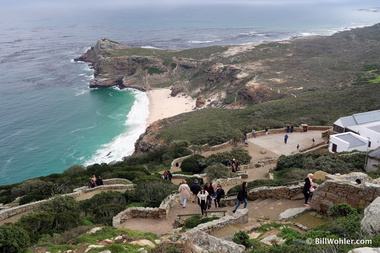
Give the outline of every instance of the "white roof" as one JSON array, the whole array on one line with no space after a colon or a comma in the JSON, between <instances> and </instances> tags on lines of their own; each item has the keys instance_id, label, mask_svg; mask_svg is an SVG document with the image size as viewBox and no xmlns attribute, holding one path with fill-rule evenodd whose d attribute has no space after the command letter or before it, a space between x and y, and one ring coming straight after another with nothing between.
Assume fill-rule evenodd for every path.
<instances>
[{"instance_id":1,"label":"white roof","mask_svg":"<svg viewBox=\"0 0 380 253\"><path fill-rule=\"evenodd\" d=\"M348 143L349 143L349 147L355 147L364 145L368 145L367 144L366 140L362 137L358 135L351 132L348 132L340 134L332 135L336 138L344 141Z\"/></svg>"},{"instance_id":2,"label":"white roof","mask_svg":"<svg viewBox=\"0 0 380 253\"><path fill-rule=\"evenodd\" d=\"M380 110L374 110L376 111L371 111L362 113L354 114L351 116L342 117L335 121L334 124L343 127L348 128L346 127L350 128L353 126L366 124L374 122L380 122ZM379 130L380 132L380 127Z\"/></svg>"}]
</instances>

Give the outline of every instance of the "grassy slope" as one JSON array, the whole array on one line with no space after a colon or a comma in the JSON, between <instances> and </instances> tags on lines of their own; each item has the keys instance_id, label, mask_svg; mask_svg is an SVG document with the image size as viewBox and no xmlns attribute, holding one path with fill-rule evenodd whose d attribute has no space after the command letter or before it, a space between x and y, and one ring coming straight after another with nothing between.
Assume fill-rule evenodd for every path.
<instances>
[{"instance_id":1,"label":"grassy slope","mask_svg":"<svg viewBox=\"0 0 380 253\"><path fill-rule=\"evenodd\" d=\"M298 125L304 123L311 125L331 125L339 117L359 112L374 110L380 108L380 87L377 83L359 86L349 87L337 90L329 91L310 92L295 98L290 98L272 101L253 106L246 109L232 110L213 108L206 109L179 115L169 119L163 123L165 126L157 136L168 141L181 139L193 142L197 142L201 139L217 134L228 134L233 129L239 129L242 131L249 131L253 128L262 129L266 127L281 127L291 124Z\"/></svg>"}]
</instances>

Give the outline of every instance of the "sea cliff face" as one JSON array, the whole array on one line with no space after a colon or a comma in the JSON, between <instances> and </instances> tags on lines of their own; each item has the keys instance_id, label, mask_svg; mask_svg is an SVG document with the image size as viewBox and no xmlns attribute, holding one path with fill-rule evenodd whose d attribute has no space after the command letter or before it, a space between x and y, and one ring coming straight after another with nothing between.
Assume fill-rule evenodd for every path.
<instances>
[{"instance_id":1,"label":"sea cliff face","mask_svg":"<svg viewBox=\"0 0 380 253\"><path fill-rule=\"evenodd\" d=\"M223 53L228 52L229 47L217 47L185 50L179 51L131 48L107 39L101 39L83 55L75 60L88 62L94 70L94 79L90 81L90 88L99 88L117 86L121 88L133 88L144 91L154 88L171 87L173 97L181 92L189 95L199 100L198 106L206 105L205 100L211 101L210 105L219 107L236 108L246 107L246 103L256 103L279 98L278 93L257 83L253 85L247 82L253 75L244 72L245 67L233 64L221 63L229 58ZM241 52L238 46L235 52Z\"/></svg>"}]
</instances>

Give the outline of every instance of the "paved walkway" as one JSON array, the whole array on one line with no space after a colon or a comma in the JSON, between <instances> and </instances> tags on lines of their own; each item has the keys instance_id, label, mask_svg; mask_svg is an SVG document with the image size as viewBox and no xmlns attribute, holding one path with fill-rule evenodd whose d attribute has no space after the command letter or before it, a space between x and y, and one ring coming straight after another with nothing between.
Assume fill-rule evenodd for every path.
<instances>
[{"instance_id":1,"label":"paved walkway","mask_svg":"<svg viewBox=\"0 0 380 253\"><path fill-rule=\"evenodd\" d=\"M290 155L293 153L297 153L297 145L300 144L300 149L304 149L313 146L312 140L314 137L315 141L315 144L317 144L325 141L322 138L322 131L310 131L306 132L300 132L288 133L289 138L288 139L287 144L284 143L284 139L285 133L281 134L270 134L262 136L255 138L248 138L248 149L251 155L251 156L255 157L256 151L254 146L251 154L250 145L255 144L263 150L265 150L271 154L275 154L276 156L285 155Z\"/></svg>"},{"instance_id":2,"label":"paved walkway","mask_svg":"<svg viewBox=\"0 0 380 253\"><path fill-rule=\"evenodd\" d=\"M286 134L272 134L248 139L248 146L242 147L247 150L252 157L252 163L255 164L261 159L280 157L280 155L289 155L297 152L297 143L301 148L306 148L312 146L312 139L315 138L315 145L323 141L320 131L309 131L300 133L289 133L288 143L286 145L283 139ZM271 221L276 221L279 214L289 208L303 207L303 200L294 201L282 199L278 200L274 199L268 199L266 200L260 200L250 201L247 207L250 211L248 224L244 224L226 229L214 234L219 237L221 237L229 235L248 226L257 224L257 219L261 216L268 216ZM162 220L138 218L130 219L121 225L128 228L142 231L155 233L161 235L166 233L170 233L173 229L173 224L178 214L201 214L198 204L189 202L185 209L178 203L171 209L167 218ZM268 179L268 170L276 165L270 164L257 168L247 169L248 175L247 181L252 181L258 179ZM214 153L230 151L232 147L227 147L220 150L204 152L203 155L208 156ZM226 210L228 214L232 214L233 207L226 207L218 209L213 206L210 210ZM224 186L226 192L234 186ZM173 167L174 171L179 171L178 167ZM174 181L172 182L178 184L181 180ZM265 149L265 153L261 152Z\"/></svg>"}]
</instances>

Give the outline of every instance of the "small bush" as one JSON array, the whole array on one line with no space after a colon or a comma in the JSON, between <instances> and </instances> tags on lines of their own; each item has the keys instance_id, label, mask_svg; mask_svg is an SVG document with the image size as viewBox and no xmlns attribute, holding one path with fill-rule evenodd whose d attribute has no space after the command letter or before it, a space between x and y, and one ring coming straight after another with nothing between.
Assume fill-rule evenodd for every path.
<instances>
[{"instance_id":1,"label":"small bush","mask_svg":"<svg viewBox=\"0 0 380 253\"><path fill-rule=\"evenodd\" d=\"M14 253L20 252L30 244L30 239L26 231L19 227L14 226L10 225L11 226L0 226L0 252Z\"/></svg>"},{"instance_id":2,"label":"small bush","mask_svg":"<svg viewBox=\"0 0 380 253\"><path fill-rule=\"evenodd\" d=\"M234 176L230 169L230 168L227 167L221 164L217 164L209 166L208 166L205 170L207 178L208 181L211 182L216 179L223 178L230 178Z\"/></svg>"},{"instance_id":3,"label":"small bush","mask_svg":"<svg viewBox=\"0 0 380 253\"><path fill-rule=\"evenodd\" d=\"M53 236L44 238L42 241L49 242L55 245L67 244L68 243L72 240L87 233L91 227L87 226L79 226L74 228L73 228L66 231L60 235L58 234L54 234Z\"/></svg>"},{"instance_id":4,"label":"small bush","mask_svg":"<svg viewBox=\"0 0 380 253\"><path fill-rule=\"evenodd\" d=\"M184 221L184 227L187 228L193 228L199 225L200 224L209 222L214 220L218 218L214 217L205 217L197 215L189 218Z\"/></svg>"},{"instance_id":5,"label":"small bush","mask_svg":"<svg viewBox=\"0 0 380 253\"><path fill-rule=\"evenodd\" d=\"M182 164L181 165L181 170L187 172L191 172L195 174L200 173L207 167L207 164L205 164L205 157L197 154L195 154L183 160Z\"/></svg>"},{"instance_id":6,"label":"small bush","mask_svg":"<svg viewBox=\"0 0 380 253\"><path fill-rule=\"evenodd\" d=\"M78 203L73 197L69 196L61 196L54 198L54 199L41 204L38 209L40 211L52 212L57 213L68 211L79 212L79 205Z\"/></svg>"},{"instance_id":7,"label":"small bush","mask_svg":"<svg viewBox=\"0 0 380 253\"><path fill-rule=\"evenodd\" d=\"M243 230L236 232L233 237L233 242L243 245L247 248L251 246L252 244L251 240L249 238L248 232L244 230Z\"/></svg>"},{"instance_id":8,"label":"small bush","mask_svg":"<svg viewBox=\"0 0 380 253\"><path fill-rule=\"evenodd\" d=\"M341 204L336 204L329 208L328 213L331 216L336 218L339 217L344 217L349 215L353 215L357 214L357 210L349 205L350 204L343 203Z\"/></svg>"},{"instance_id":9,"label":"small bush","mask_svg":"<svg viewBox=\"0 0 380 253\"><path fill-rule=\"evenodd\" d=\"M125 205L113 204L106 204L98 207L94 210L94 220L96 224L103 224L108 226L112 226L112 221L114 216L115 216L126 208Z\"/></svg>"}]
</instances>

